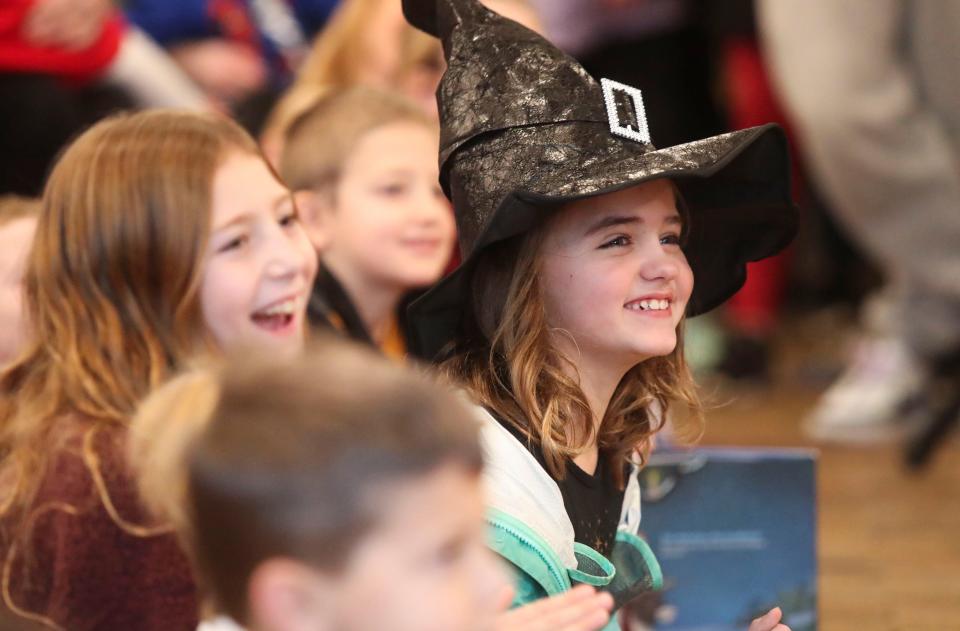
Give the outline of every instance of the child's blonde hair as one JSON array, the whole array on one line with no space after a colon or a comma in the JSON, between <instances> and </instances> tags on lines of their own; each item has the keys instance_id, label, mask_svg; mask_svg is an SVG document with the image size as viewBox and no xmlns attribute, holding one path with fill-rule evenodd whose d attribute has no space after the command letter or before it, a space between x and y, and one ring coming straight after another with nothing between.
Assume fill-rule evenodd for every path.
<instances>
[{"instance_id":1,"label":"child's blonde hair","mask_svg":"<svg viewBox=\"0 0 960 631\"><path fill-rule=\"evenodd\" d=\"M175 377L168 383L152 392L139 408L130 426L128 457L137 473L137 485L145 506L151 514L173 527L184 545L190 542L189 520L186 513L187 484L186 455L212 418L220 396L217 366L211 365L204 367L197 367Z\"/></svg>"},{"instance_id":2,"label":"child's blonde hair","mask_svg":"<svg viewBox=\"0 0 960 631\"><path fill-rule=\"evenodd\" d=\"M268 117L261 139L272 161L277 164L285 135L291 123L329 90L346 88L366 83L363 61L368 57L367 41L363 34L376 12L383 10L384 2L400 0L343 0L321 33L317 36L309 53L299 69L294 83L279 100ZM398 57L396 67L384 83L374 86L383 89L400 89L410 75L424 67L441 74L445 64L439 39L424 33L404 22L400 31ZM539 27L539 18L529 0L495 0L493 8L501 4L514 7L527 17L526 22L534 21Z\"/></svg>"},{"instance_id":3,"label":"child's blonde hair","mask_svg":"<svg viewBox=\"0 0 960 631\"><path fill-rule=\"evenodd\" d=\"M279 168L282 177L291 190L328 190L337 183L343 165L363 137L375 129L398 122L410 122L435 132L438 125L413 103L401 96L381 90L365 87L354 87L329 93L296 119L288 129Z\"/></svg>"},{"instance_id":4,"label":"child's blonde hair","mask_svg":"<svg viewBox=\"0 0 960 631\"><path fill-rule=\"evenodd\" d=\"M372 22L376 13L383 10L383 5L394 0L344 0L339 5L322 31L316 38L310 52L298 71L295 85L349 86L356 84L361 75L364 61L369 57L369 52L364 47L368 45L367 39L362 36L368 24Z\"/></svg>"},{"instance_id":5,"label":"child's blonde hair","mask_svg":"<svg viewBox=\"0 0 960 631\"><path fill-rule=\"evenodd\" d=\"M343 0L323 30L315 40L312 49L297 73L296 86L313 85L340 87L355 85L361 78L363 61L369 53L363 47L369 44L362 35L376 13L382 9L385 2L399 2L399 0ZM404 22L401 32L397 71L400 75L416 63L441 57L439 41ZM535 10L528 0L491 0L496 4L513 5L524 11L535 13ZM394 83L398 77L391 77Z\"/></svg>"},{"instance_id":6,"label":"child's blonde hair","mask_svg":"<svg viewBox=\"0 0 960 631\"><path fill-rule=\"evenodd\" d=\"M329 90L342 89L365 84L369 80L364 75L364 60L368 58L367 43L364 33L373 16L383 9L384 3L392 0L344 0L338 7L321 33L315 38L313 46L298 71L295 81L274 106L265 124L261 139L265 147L278 153L290 124ZM423 60L443 59L439 41L404 23L400 35L400 47L395 76L387 77L386 83L375 86L383 89L396 88L407 73ZM275 161L278 155L270 155Z\"/></svg>"},{"instance_id":7,"label":"child's blonde hair","mask_svg":"<svg viewBox=\"0 0 960 631\"><path fill-rule=\"evenodd\" d=\"M277 556L296 559L323 570L338 571L358 543L377 522L378 509L371 496L389 485L411 481L449 463L461 466L470 474L479 474L482 464L476 425L462 402L429 379L395 365L363 347L334 338L317 339L303 357L290 361L248 356L178 378L150 395L133 424L133 450L145 502L176 525L198 572L201 586L208 590L217 608L241 623L249 623L246 600L249 578L260 563Z\"/></svg>"}]
</instances>

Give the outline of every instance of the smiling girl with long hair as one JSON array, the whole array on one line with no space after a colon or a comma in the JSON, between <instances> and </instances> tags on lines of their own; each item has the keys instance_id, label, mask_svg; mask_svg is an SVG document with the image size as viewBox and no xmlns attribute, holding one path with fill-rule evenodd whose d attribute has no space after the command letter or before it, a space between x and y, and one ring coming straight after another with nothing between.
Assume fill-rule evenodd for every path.
<instances>
[{"instance_id":1,"label":"smiling girl with long hair","mask_svg":"<svg viewBox=\"0 0 960 631\"><path fill-rule=\"evenodd\" d=\"M124 453L127 427L140 399L197 355L240 344L262 345L282 354L296 353L303 343L305 305L316 267L315 255L299 225L292 199L262 158L253 140L236 125L222 118L160 111L111 118L89 129L68 148L49 177L24 283L32 339L19 360L0 375L0 528L3 603L12 613L60 629L193 629L197 624L196 595L189 567L168 528L150 519L140 505Z\"/></svg>"},{"instance_id":2,"label":"smiling girl with long hair","mask_svg":"<svg viewBox=\"0 0 960 631\"><path fill-rule=\"evenodd\" d=\"M491 546L514 568L518 605L586 583L612 592L618 607L642 592L659 588L663 578L650 547L639 536L640 496L636 473L664 420L676 407L689 407L695 431L702 415L693 381L683 359L682 329L685 318L708 311L730 297L745 282L746 263L769 256L786 246L796 230L796 212L790 200L788 158L783 131L769 125L662 149L654 147L639 90L607 80L595 81L579 64L532 31L483 7L479 0L403 0L405 13L412 24L442 39L449 66L437 92L441 116L440 183L453 202L464 260L461 266L411 306L412 346L420 355L438 362L476 401L482 426ZM774 610L753 629L773 630L780 620Z\"/></svg>"}]
</instances>

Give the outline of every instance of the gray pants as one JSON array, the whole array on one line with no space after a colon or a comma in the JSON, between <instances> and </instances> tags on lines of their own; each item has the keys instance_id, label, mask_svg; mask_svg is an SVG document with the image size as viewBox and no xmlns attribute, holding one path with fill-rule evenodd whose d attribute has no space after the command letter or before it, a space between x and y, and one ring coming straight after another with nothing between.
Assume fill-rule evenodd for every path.
<instances>
[{"instance_id":1,"label":"gray pants","mask_svg":"<svg viewBox=\"0 0 960 631\"><path fill-rule=\"evenodd\" d=\"M758 0L758 15L771 76L797 128L805 155L818 185L853 238L871 254L887 273L895 334L901 336L921 356L937 356L949 350L960 350L960 79L960 0Z\"/></svg>"}]
</instances>

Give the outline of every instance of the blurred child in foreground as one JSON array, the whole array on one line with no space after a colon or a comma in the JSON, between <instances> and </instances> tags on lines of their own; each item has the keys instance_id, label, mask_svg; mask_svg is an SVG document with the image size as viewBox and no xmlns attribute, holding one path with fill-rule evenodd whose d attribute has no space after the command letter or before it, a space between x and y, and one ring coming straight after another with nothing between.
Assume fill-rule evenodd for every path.
<instances>
[{"instance_id":1,"label":"blurred child in foreground","mask_svg":"<svg viewBox=\"0 0 960 631\"><path fill-rule=\"evenodd\" d=\"M207 629L236 629L238 623L253 631L333 630L380 631L580 630L597 628L606 617L609 598L584 589L561 611L534 610L501 615L511 589L486 544L480 477L482 464L476 425L464 403L429 381L353 344L328 338L294 362L245 358L222 367L187 373L155 392L146 402L134 423L131 461L139 462L142 493L156 511L174 522L219 616L203 626Z\"/></svg>"}]
</instances>

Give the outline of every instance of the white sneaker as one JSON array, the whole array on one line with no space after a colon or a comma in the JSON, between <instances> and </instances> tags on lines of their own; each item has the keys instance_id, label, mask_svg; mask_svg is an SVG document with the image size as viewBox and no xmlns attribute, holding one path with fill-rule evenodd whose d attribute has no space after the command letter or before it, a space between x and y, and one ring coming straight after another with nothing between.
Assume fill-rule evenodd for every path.
<instances>
[{"instance_id":1,"label":"white sneaker","mask_svg":"<svg viewBox=\"0 0 960 631\"><path fill-rule=\"evenodd\" d=\"M911 414L922 402L924 387L929 377L928 370L912 353L900 339L891 337L870 337L861 339L856 345L851 360L843 374L822 396L814 409L804 420L803 429L808 436L820 441L859 444L868 444L905 438L919 429L918 424L923 422L918 414Z\"/></svg>"}]
</instances>

